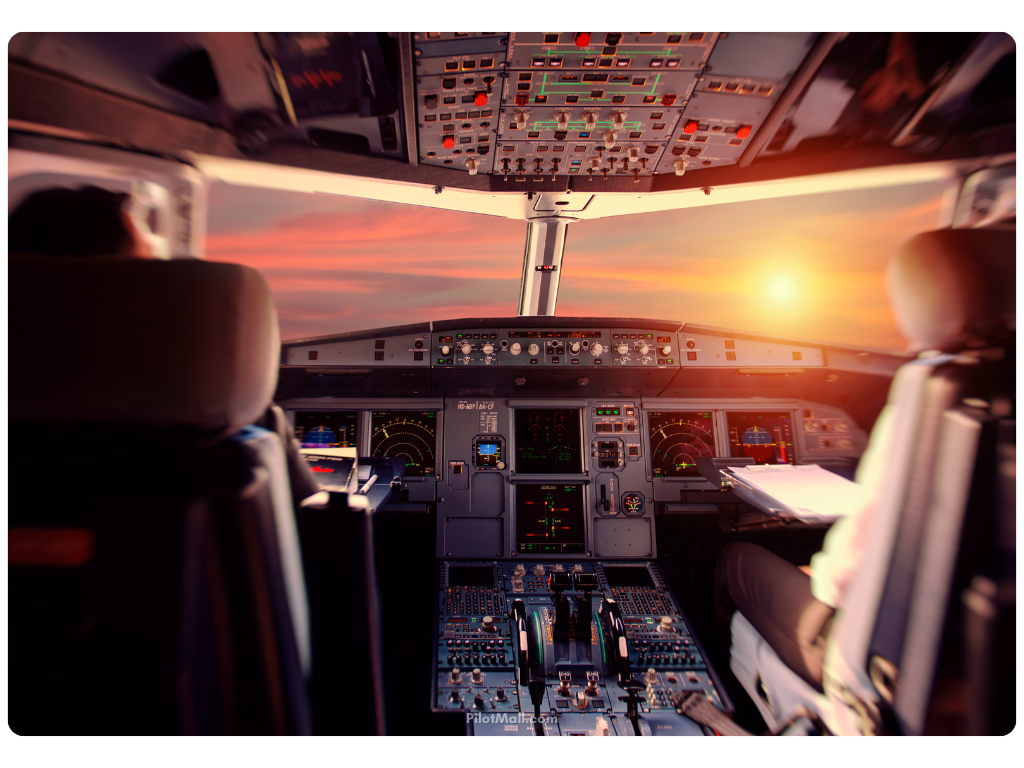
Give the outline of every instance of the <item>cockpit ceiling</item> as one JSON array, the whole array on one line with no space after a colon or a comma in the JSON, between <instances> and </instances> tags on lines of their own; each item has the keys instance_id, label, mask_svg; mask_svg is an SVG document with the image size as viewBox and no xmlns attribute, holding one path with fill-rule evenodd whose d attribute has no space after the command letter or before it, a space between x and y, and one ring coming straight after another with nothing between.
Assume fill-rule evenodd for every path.
<instances>
[{"instance_id":1,"label":"cockpit ceiling","mask_svg":"<svg viewBox=\"0 0 1024 768\"><path fill-rule=\"evenodd\" d=\"M30 33L16 35L9 44L10 127L54 131L180 157L256 160L286 167L479 192L671 192L891 165L988 157L1015 151L1015 42L1007 34L763 33L673 32L658 33L154 33L150 34Z\"/></svg>"}]
</instances>

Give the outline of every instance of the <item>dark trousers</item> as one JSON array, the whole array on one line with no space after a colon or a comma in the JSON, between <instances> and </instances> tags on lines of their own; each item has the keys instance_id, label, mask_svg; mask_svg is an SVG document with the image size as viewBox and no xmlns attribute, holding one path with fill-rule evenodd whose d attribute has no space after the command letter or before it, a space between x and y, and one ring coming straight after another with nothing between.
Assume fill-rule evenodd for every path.
<instances>
[{"instance_id":1,"label":"dark trousers","mask_svg":"<svg viewBox=\"0 0 1024 768\"><path fill-rule=\"evenodd\" d=\"M822 667L826 641L834 609L813 597L809 577L795 566L760 546L748 543L734 543L726 547L719 557L715 579L716 627L720 640L728 646L730 639L730 622L736 609L748 620L789 668L818 690L822 691Z\"/></svg>"}]
</instances>

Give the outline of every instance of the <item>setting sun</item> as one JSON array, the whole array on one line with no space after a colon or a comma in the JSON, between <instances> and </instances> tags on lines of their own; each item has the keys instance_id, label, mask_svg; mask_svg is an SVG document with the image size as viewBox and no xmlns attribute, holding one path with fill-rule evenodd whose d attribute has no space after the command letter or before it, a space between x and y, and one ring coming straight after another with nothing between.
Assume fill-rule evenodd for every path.
<instances>
[{"instance_id":1,"label":"setting sun","mask_svg":"<svg viewBox=\"0 0 1024 768\"><path fill-rule=\"evenodd\" d=\"M776 275L769 280L767 284L767 295L775 304L791 304L796 297L797 293L797 288L795 280L791 277L786 275Z\"/></svg>"}]
</instances>

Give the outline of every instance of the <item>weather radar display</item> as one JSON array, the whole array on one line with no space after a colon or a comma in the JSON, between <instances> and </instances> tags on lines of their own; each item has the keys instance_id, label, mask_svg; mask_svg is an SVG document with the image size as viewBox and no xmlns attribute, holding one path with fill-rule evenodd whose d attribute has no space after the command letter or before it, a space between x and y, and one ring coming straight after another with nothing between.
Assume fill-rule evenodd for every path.
<instances>
[{"instance_id":1,"label":"weather radar display","mask_svg":"<svg viewBox=\"0 0 1024 768\"><path fill-rule=\"evenodd\" d=\"M696 459L715 456L712 412L648 412L648 425L651 450L652 472L654 477L688 477L699 476L696 466Z\"/></svg>"},{"instance_id":2,"label":"weather radar display","mask_svg":"<svg viewBox=\"0 0 1024 768\"><path fill-rule=\"evenodd\" d=\"M405 461L405 476L420 477L435 475L435 464L437 421L436 411L412 412L373 411L372 416L370 450L373 457L399 458Z\"/></svg>"}]
</instances>

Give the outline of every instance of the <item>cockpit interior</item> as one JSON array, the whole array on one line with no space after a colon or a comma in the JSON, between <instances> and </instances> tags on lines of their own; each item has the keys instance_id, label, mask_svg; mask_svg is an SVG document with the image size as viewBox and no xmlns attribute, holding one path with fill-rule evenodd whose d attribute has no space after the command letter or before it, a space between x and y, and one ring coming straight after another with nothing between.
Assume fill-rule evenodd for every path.
<instances>
[{"instance_id":1,"label":"cockpit interior","mask_svg":"<svg viewBox=\"0 0 1024 768\"><path fill-rule=\"evenodd\" d=\"M548 32L18 33L9 42L8 727L17 735L723 736L723 735L1008 735L1015 727L1015 42L1008 33ZM701 218L786 200L795 211L804 202L843 194L873 195L895 206L914 184L928 186L930 207L878 248L892 256L869 282L844 277L832 252L809 257L839 288L820 302L847 302L835 324L804 317L797 332L721 285L759 279L735 267L725 217L714 234L700 234ZM362 262L286 277L219 234L226 190L352 206L331 230L339 243L369 215L363 203L395 211L388 240ZM413 267L418 248L442 235L430 216L469 216L479 237L472 258L430 258ZM116 197L113 227L128 230L136 251L103 249L98 214L53 189ZM445 282L495 269L506 293L450 296ZM658 257L620 245L655 237L653 222L672 234ZM871 311L890 324L888 342L856 336ZM695 316L685 292L718 296L714 317ZM399 247L411 254L389 276L365 277ZM871 232L875 213L852 211L850 231ZM329 291L331 320L306 323ZM783 301L794 286L760 286Z\"/></svg>"}]
</instances>

